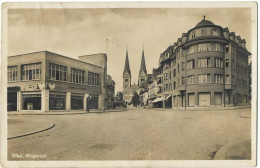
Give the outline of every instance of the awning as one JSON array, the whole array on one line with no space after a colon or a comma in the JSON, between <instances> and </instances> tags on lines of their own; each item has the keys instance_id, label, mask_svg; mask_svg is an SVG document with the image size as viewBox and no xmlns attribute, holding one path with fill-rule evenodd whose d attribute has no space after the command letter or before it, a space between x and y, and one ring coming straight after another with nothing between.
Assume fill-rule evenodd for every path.
<instances>
[{"instance_id":1,"label":"awning","mask_svg":"<svg viewBox=\"0 0 260 168\"><path fill-rule=\"evenodd\" d=\"M162 100L166 100L172 96L173 95L169 95L167 96Z\"/></svg>"},{"instance_id":2,"label":"awning","mask_svg":"<svg viewBox=\"0 0 260 168\"><path fill-rule=\"evenodd\" d=\"M162 98L156 98L156 99L151 102L153 103L157 103L155 102L163 101L165 97L160 97Z\"/></svg>"}]
</instances>

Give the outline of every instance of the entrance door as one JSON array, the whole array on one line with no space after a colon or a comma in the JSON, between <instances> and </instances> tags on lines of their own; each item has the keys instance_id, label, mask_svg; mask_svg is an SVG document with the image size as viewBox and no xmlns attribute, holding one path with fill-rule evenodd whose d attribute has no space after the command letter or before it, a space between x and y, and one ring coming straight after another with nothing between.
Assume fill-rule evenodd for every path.
<instances>
[{"instance_id":1,"label":"entrance door","mask_svg":"<svg viewBox=\"0 0 260 168\"><path fill-rule=\"evenodd\" d=\"M8 102L7 110L10 111L17 111L17 92L8 92L7 97L7 104Z\"/></svg>"},{"instance_id":2,"label":"entrance door","mask_svg":"<svg viewBox=\"0 0 260 168\"><path fill-rule=\"evenodd\" d=\"M210 106L210 93L199 93L199 106Z\"/></svg>"},{"instance_id":3,"label":"entrance door","mask_svg":"<svg viewBox=\"0 0 260 168\"><path fill-rule=\"evenodd\" d=\"M194 93L190 93L189 95L188 93L188 101L189 105L188 103L189 107L194 107L195 105L195 94Z\"/></svg>"},{"instance_id":4,"label":"entrance door","mask_svg":"<svg viewBox=\"0 0 260 168\"><path fill-rule=\"evenodd\" d=\"M215 106L216 105L222 105L222 93L217 93L217 91L214 95Z\"/></svg>"},{"instance_id":5,"label":"entrance door","mask_svg":"<svg viewBox=\"0 0 260 168\"><path fill-rule=\"evenodd\" d=\"M90 100L89 101L89 108L92 109L98 109L98 97L94 96L91 96Z\"/></svg>"}]
</instances>

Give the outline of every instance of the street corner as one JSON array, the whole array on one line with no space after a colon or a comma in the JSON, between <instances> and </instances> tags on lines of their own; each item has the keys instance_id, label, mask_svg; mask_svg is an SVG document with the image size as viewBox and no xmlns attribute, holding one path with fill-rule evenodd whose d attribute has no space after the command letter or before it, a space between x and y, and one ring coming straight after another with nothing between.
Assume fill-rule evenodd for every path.
<instances>
[{"instance_id":1,"label":"street corner","mask_svg":"<svg viewBox=\"0 0 260 168\"><path fill-rule=\"evenodd\" d=\"M46 131L55 127L55 123L52 121L41 119L33 120L35 119L29 119L21 118L17 117L19 118L9 118L8 121L8 138L6 139L10 140L13 139L30 135Z\"/></svg>"},{"instance_id":2,"label":"street corner","mask_svg":"<svg viewBox=\"0 0 260 168\"><path fill-rule=\"evenodd\" d=\"M214 158L214 160L251 160L251 139L245 139L247 140L243 140L236 142L225 145L218 150Z\"/></svg>"}]
</instances>

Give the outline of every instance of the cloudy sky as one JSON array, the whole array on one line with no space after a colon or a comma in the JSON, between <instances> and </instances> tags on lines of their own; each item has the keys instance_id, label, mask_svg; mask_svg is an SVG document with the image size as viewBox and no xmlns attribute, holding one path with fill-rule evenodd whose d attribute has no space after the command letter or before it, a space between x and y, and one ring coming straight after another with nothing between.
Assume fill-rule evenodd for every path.
<instances>
[{"instance_id":1,"label":"cloudy sky","mask_svg":"<svg viewBox=\"0 0 260 168\"><path fill-rule=\"evenodd\" d=\"M140 66L142 50L144 44L145 55L147 71L151 73L153 68L158 67L159 55L172 43L176 42L179 37L193 27L203 19L204 13L207 19L220 26L229 28L230 32L233 31L247 41L247 49L251 51L251 8L213 8L209 9L203 8L122 8L99 8L97 9L9 9L8 14L8 56L46 50L77 59L78 56L90 54L106 52L106 39L108 39L108 72L116 82L116 91L122 90L122 75L124 66L126 47L128 45L129 56L133 82L137 83L138 74Z\"/></svg>"}]
</instances>

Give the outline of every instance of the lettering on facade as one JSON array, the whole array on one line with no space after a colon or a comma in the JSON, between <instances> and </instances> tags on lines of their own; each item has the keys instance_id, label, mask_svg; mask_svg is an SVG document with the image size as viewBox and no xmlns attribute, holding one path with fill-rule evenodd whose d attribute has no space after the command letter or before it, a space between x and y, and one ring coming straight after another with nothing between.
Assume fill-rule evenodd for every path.
<instances>
[{"instance_id":1,"label":"lettering on facade","mask_svg":"<svg viewBox=\"0 0 260 168\"><path fill-rule=\"evenodd\" d=\"M81 88L72 86L68 86L69 89L82 90L87 90L85 88Z\"/></svg>"},{"instance_id":2,"label":"lettering on facade","mask_svg":"<svg viewBox=\"0 0 260 168\"><path fill-rule=\"evenodd\" d=\"M210 85L208 84L201 84L198 86L203 87L210 87Z\"/></svg>"}]
</instances>

